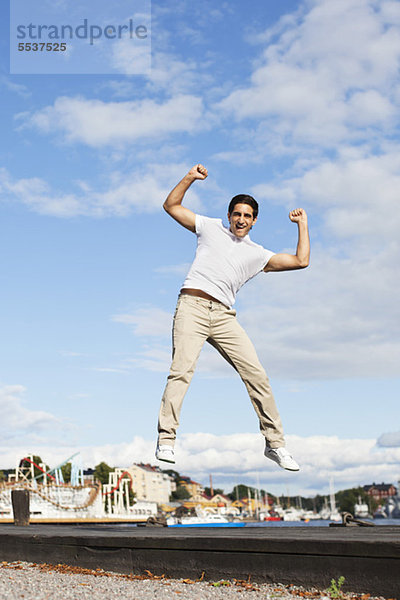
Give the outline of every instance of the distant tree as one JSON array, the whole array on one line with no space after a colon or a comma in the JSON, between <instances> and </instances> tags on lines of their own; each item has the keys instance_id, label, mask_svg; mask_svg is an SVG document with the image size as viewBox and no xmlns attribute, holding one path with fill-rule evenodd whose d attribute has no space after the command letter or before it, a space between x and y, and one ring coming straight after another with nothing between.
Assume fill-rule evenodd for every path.
<instances>
[{"instance_id":1,"label":"distant tree","mask_svg":"<svg viewBox=\"0 0 400 600\"><path fill-rule=\"evenodd\" d=\"M39 468L36 465L40 466L46 472L50 470L50 467L47 465L41 466L44 461L42 461L41 457L37 455L33 455L32 458L33 463L35 463L33 467L34 474L34 478L38 477L43 476L43 471ZM29 467L29 473L27 476L29 480L31 477L30 470L31 464L29 461L25 460L21 460L21 462L20 466L24 466L28 469Z\"/></svg>"},{"instance_id":2,"label":"distant tree","mask_svg":"<svg viewBox=\"0 0 400 600\"><path fill-rule=\"evenodd\" d=\"M61 470L65 484L71 481L71 477L72 463L70 462L65 464L61 467Z\"/></svg>"},{"instance_id":3,"label":"distant tree","mask_svg":"<svg viewBox=\"0 0 400 600\"><path fill-rule=\"evenodd\" d=\"M0 470L0 482L5 480L5 476L2 470Z\"/></svg>"},{"instance_id":4,"label":"distant tree","mask_svg":"<svg viewBox=\"0 0 400 600\"><path fill-rule=\"evenodd\" d=\"M172 469L168 469L166 470L162 470L162 472L172 477L176 484L177 485L180 483L178 482L182 480L182 479L181 475L176 471Z\"/></svg>"},{"instance_id":5,"label":"distant tree","mask_svg":"<svg viewBox=\"0 0 400 600\"><path fill-rule=\"evenodd\" d=\"M319 512L323 507L325 502L325 497L318 494L313 498L312 499L313 503L313 507L312 508L315 512Z\"/></svg>"},{"instance_id":6,"label":"distant tree","mask_svg":"<svg viewBox=\"0 0 400 600\"><path fill-rule=\"evenodd\" d=\"M232 492L226 495L233 501L234 501L238 499L248 498L248 494L250 489L251 496L254 497L254 492L255 488L254 487L250 487L243 484L239 484L234 487L232 491Z\"/></svg>"},{"instance_id":7,"label":"distant tree","mask_svg":"<svg viewBox=\"0 0 400 600\"><path fill-rule=\"evenodd\" d=\"M103 484L104 484L108 483L109 477L109 473L115 470L114 469L114 468L109 466L106 462L102 462L95 466L94 473L94 479L100 480L99 481Z\"/></svg>"},{"instance_id":8,"label":"distant tree","mask_svg":"<svg viewBox=\"0 0 400 600\"><path fill-rule=\"evenodd\" d=\"M46 471L47 471L51 468L47 465L42 466L42 465L43 462L40 456L34 455L33 456L33 462L35 463ZM35 478L43 474L43 472L35 466L34 467L34 472Z\"/></svg>"},{"instance_id":9,"label":"distant tree","mask_svg":"<svg viewBox=\"0 0 400 600\"><path fill-rule=\"evenodd\" d=\"M377 507L377 503L364 491L362 487L358 487L356 488L352 488L340 491L335 494L336 501L341 511L345 511L354 514L354 506L360 499L362 503L366 503L369 507L370 511L373 512Z\"/></svg>"},{"instance_id":10,"label":"distant tree","mask_svg":"<svg viewBox=\"0 0 400 600\"><path fill-rule=\"evenodd\" d=\"M186 487L181 485L178 485L175 491L172 492L171 496L171 500L186 500L190 498L190 494Z\"/></svg>"},{"instance_id":11,"label":"distant tree","mask_svg":"<svg viewBox=\"0 0 400 600\"><path fill-rule=\"evenodd\" d=\"M134 502L136 497L136 493L131 489L130 488L128 493L129 497L129 502L131 506Z\"/></svg>"},{"instance_id":12,"label":"distant tree","mask_svg":"<svg viewBox=\"0 0 400 600\"><path fill-rule=\"evenodd\" d=\"M263 501L267 501L267 496L268 498L268 500L271 501L275 502L276 498L273 494L268 493L266 490L262 489L259 490L260 497Z\"/></svg>"},{"instance_id":13,"label":"distant tree","mask_svg":"<svg viewBox=\"0 0 400 600\"><path fill-rule=\"evenodd\" d=\"M218 495L216 494L223 495L225 490L217 488L213 488L213 495ZM210 487L206 487L205 486L204 491L207 496L211 496L211 489Z\"/></svg>"}]
</instances>

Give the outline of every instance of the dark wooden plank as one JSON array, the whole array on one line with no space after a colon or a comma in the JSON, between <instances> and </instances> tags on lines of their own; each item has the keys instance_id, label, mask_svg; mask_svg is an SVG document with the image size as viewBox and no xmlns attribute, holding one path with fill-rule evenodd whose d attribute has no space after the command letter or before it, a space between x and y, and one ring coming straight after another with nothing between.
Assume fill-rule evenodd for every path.
<instances>
[{"instance_id":1,"label":"dark wooden plank","mask_svg":"<svg viewBox=\"0 0 400 600\"><path fill-rule=\"evenodd\" d=\"M11 492L11 496L14 519L14 524L18 526L28 526L30 522L30 500L29 491L25 489L13 489Z\"/></svg>"},{"instance_id":2,"label":"dark wooden plank","mask_svg":"<svg viewBox=\"0 0 400 600\"><path fill-rule=\"evenodd\" d=\"M272 581L324 588L329 586L331 578L346 577L346 590L362 592L396 598L400 587L400 527L352 528L341 529L322 527L218 529L162 529L103 526L31 525L28 530L0 524L0 560L24 560L36 562L63 563L91 568L100 568L125 573L141 573L147 569L156 574L165 574L172 577L199 577L204 570L207 579L252 577L254 581Z\"/></svg>"}]
</instances>

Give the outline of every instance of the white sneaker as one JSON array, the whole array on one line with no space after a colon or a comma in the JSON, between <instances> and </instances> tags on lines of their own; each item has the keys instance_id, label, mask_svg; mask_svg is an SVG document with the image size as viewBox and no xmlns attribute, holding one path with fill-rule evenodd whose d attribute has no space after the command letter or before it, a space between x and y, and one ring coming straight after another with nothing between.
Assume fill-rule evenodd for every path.
<instances>
[{"instance_id":1,"label":"white sneaker","mask_svg":"<svg viewBox=\"0 0 400 600\"><path fill-rule=\"evenodd\" d=\"M274 461L281 467L287 470L293 471L297 471L301 468L286 449L285 447L276 448L272 448L266 447L264 453L266 457Z\"/></svg>"},{"instance_id":2,"label":"white sneaker","mask_svg":"<svg viewBox=\"0 0 400 600\"><path fill-rule=\"evenodd\" d=\"M173 446L163 445L157 446L156 451L156 458L159 460L170 463L175 463L174 450Z\"/></svg>"}]
</instances>

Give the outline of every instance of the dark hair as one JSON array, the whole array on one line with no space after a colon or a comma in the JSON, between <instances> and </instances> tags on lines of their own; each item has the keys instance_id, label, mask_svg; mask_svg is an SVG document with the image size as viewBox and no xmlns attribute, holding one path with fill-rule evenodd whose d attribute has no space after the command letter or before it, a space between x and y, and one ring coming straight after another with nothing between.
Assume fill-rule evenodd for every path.
<instances>
[{"instance_id":1,"label":"dark hair","mask_svg":"<svg viewBox=\"0 0 400 600\"><path fill-rule=\"evenodd\" d=\"M229 204L228 213L231 214L235 206L240 203L243 204L247 204L252 207L253 211L253 216L255 219L258 215L258 211L259 207L257 202L252 196L244 194L240 194L233 197Z\"/></svg>"}]
</instances>

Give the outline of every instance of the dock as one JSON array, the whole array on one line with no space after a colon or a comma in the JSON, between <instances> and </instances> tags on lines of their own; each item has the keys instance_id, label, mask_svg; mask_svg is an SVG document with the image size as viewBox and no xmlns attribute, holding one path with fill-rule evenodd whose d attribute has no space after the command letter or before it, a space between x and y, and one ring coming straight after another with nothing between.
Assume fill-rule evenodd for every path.
<instances>
[{"instance_id":1,"label":"dock","mask_svg":"<svg viewBox=\"0 0 400 600\"><path fill-rule=\"evenodd\" d=\"M199 578L203 572L206 580L246 579L250 576L252 581L301 585L307 587L328 588L332 578L345 577L344 591L367 593L400 600L400 526L354 527L295 527L193 528L134 527L125 525L72 524L33 524L23 527L7 524L0 524L0 561L25 561L37 563L64 564L93 569L100 568L112 572L140 574L149 569L153 574L176 578Z\"/></svg>"}]
</instances>

